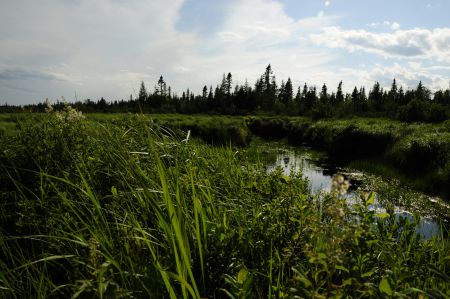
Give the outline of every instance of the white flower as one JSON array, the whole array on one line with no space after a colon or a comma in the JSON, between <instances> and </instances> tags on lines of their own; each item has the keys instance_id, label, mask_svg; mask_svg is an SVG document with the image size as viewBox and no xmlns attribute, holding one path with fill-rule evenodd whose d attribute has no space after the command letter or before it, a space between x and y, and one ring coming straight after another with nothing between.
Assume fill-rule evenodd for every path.
<instances>
[{"instance_id":1,"label":"white flower","mask_svg":"<svg viewBox=\"0 0 450 299\"><path fill-rule=\"evenodd\" d=\"M85 117L82 113L81 111L78 111L72 107L67 105L64 109L64 110L56 112L55 115L57 120L61 122L66 124L76 122L85 119Z\"/></svg>"},{"instance_id":2,"label":"white flower","mask_svg":"<svg viewBox=\"0 0 450 299\"><path fill-rule=\"evenodd\" d=\"M47 113L51 113L53 111L53 107L50 102L48 98L47 97L44 103L45 107L45 112Z\"/></svg>"},{"instance_id":3,"label":"white flower","mask_svg":"<svg viewBox=\"0 0 450 299\"><path fill-rule=\"evenodd\" d=\"M341 174L334 174L332 178L331 191L332 193L336 193L341 195L346 193L350 185L349 181L345 180L344 176Z\"/></svg>"}]
</instances>

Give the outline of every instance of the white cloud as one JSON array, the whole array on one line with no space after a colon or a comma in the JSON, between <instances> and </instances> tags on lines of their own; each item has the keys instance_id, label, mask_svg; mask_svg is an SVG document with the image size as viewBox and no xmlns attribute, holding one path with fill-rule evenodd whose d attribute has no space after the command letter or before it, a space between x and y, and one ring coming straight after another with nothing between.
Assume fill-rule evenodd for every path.
<instances>
[{"instance_id":1,"label":"white cloud","mask_svg":"<svg viewBox=\"0 0 450 299\"><path fill-rule=\"evenodd\" d=\"M173 68L175 69L174 70L177 72L182 73L186 73L192 71L188 68L183 66L177 66Z\"/></svg>"},{"instance_id":2,"label":"white cloud","mask_svg":"<svg viewBox=\"0 0 450 299\"><path fill-rule=\"evenodd\" d=\"M41 101L47 97L54 99L64 95L69 101L76 90L79 99L104 97L111 100L126 98L138 88L141 80L151 89L162 74L169 86L179 93L188 88L199 93L203 85L218 84L222 78L222 73L232 72L234 83L243 83L247 77L251 85L270 62L279 81L290 76L296 86L305 82L319 86L325 82L332 87L341 80L350 84L359 84L361 77L371 84L377 76L391 76L389 72L378 66L372 70L370 61L352 73L350 69L342 71L342 56L331 48L341 48L355 51L373 53L386 57L403 58L407 62L423 59L433 59L439 61L450 61L450 37L447 28L431 30L422 29L402 30L396 22L378 23L374 27L389 28L396 31L391 33L374 33L363 30L344 30L338 27L332 27L339 19L328 14L298 20L289 16L281 2L274 0L251 0L230 2L227 7L227 14L214 33L203 35L199 32L179 31L177 27L182 0L123 1L113 0L42 0L38 3L22 0L16 0L4 5L0 11L0 89L1 101L11 98L22 102ZM448 73L448 69L423 70L423 66L408 65L406 70L414 70L415 75L422 75L439 85L443 78L431 77L434 73ZM396 69L407 79L407 72ZM364 72L373 75L366 78Z\"/></svg>"},{"instance_id":3,"label":"white cloud","mask_svg":"<svg viewBox=\"0 0 450 299\"><path fill-rule=\"evenodd\" d=\"M8 97L29 101L43 100L47 97L55 99L64 94L69 101L76 90L79 98L97 99L103 96L109 100L127 98L143 79L147 87L152 88L161 74L174 90L181 92L187 88L199 92L203 86L220 82L223 72L232 71L234 82L243 83L247 77L251 85L270 62L279 80L292 76L292 80L312 81L318 73L324 73L325 65L335 57L326 50L317 50L307 37L310 33L319 32L320 28L332 25L336 19L330 16L314 17L296 20L286 14L284 6L277 0L251 0L231 2L227 8L227 15L215 34L203 35L199 32L179 31L177 27L182 0L169 1L161 0L143 1L87 0L67 1L43 0L38 3L17 0L4 6L0 14L0 89L3 98ZM32 80L26 79L33 75L46 75L47 80ZM24 69L30 73L20 76L10 71ZM14 16L20 13L22 18L20 22ZM20 89L24 91L20 96L16 91Z\"/></svg>"},{"instance_id":4,"label":"white cloud","mask_svg":"<svg viewBox=\"0 0 450 299\"><path fill-rule=\"evenodd\" d=\"M325 5L326 7L330 6L331 2L332 1L325 1Z\"/></svg>"},{"instance_id":5,"label":"white cloud","mask_svg":"<svg viewBox=\"0 0 450 299\"><path fill-rule=\"evenodd\" d=\"M217 34L222 41L227 42L232 42L241 40L245 39L240 34L233 32L221 31L223 32L218 32Z\"/></svg>"},{"instance_id":6,"label":"white cloud","mask_svg":"<svg viewBox=\"0 0 450 299\"><path fill-rule=\"evenodd\" d=\"M11 75L11 70L27 70L28 75L22 72L22 76L15 75L14 80L0 79L0 92L2 96L31 101L41 100L47 97L58 97L62 94L72 94L75 90L81 95L92 98L103 96L112 99L125 97L132 92L131 85L138 86L140 80L156 81L159 74L179 64L181 60L199 40L195 35L178 32L175 27L179 9L183 1L179 0L172 1L156 0L143 2L135 0L125 1L95 0L60 1L52 0L43 0L38 3L20 0L3 4L0 13L0 73ZM35 90L35 94L32 98L28 95L13 95L12 88L20 89L25 87L29 90ZM29 80L30 74L46 74L59 80ZM127 73L120 71L124 69L131 70ZM146 69L151 65L153 70ZM130 79L136 81L130 84Z\"/></svg>"},{"instance_id":7,"label":"white cloud","mask_svg":"<svg viewBox=\"0 0 450 299\"><path fill-rule=\"evenodd\" d=\"M354 82L358 82L362 86L366 86L366 92L373 86L374 82L379 81L383 88L390 88L393 78L395 78L398 86L403 86L404 90L414 88L418 85L419 81L432 90L435 90L448 88L449 81L445 74L437 72L435 68L425 66L420 63L408 63L404 64L394 63L393 65L389 66L378 64L370 67L350 68L342 68L338 71L348 78L352 78ZM352 89L355 86L351 86Z\"/></svg>"},{"instance_id":8,"label":"white cloud","mask_svg":"<svg viewBox=\"0 0 450 299\"><path fill-rule=\"evenodd\" d=\"M392 28L390 29L396 30L400 29L400 24L396 22L392 22L394 23L391 23L390 27Z\"/></svg>"},{"instance_id":9,"label":"white cloud","mask_svg":"<svg viewBox=\"0 0 450 299\"><path fill-rule=\"evenodd\" d=\"M400 24L396 22L385 21L381 22L373 22L365 25L374 29L376 29L380 27L384 27L389 28L395 31L396 30L400 29Z\"/></svg>"},{"instance_id":10,"label":"white cloud","mask_svg":"<svg viewBox=\"0 0 450 299\"><path fill-rule=\"evenodd\" d=\"M334 57L327 51L321 51L312 48L313 44L306 38L309 34L329 25L335 20L331 17L316 18L316 17L296 20L288 16L279 2L268 0L247 0L238 2L230 9L229 16L219 30L213 37L205 39L193 47L193 52L185 57L182 62L184 66L190 69L195 76L191 77L188 83L182 83L181 88L188 88L199 92L204 84L216 84L220 82L223 73L231 72L235 83L243 83L247 78L251 85L263 72L265 67L271 63L279 81L286 80L289 75L292 79L309 80L316 71L322 71L322 67Z\"/></svg>"},{"instance_id":11,"label":"white cloud","mask_svg":"<svg viewBox=\"0 0 450 299\"><path fill-rule=\"evenodd\" d=\"M392 33L376 33L363 30L344 30L338 27L329 27L324 29L321 34L313 34L309 37L317 44L326 46L332 48L341 48L346 49L351 52L360 51L379 55L388 58L413 59L432 59L438 61L443 61L450 62L450 28L439 28L431 30L418 28L407 30L399 30Z\"/></svg>"}]
</instances>

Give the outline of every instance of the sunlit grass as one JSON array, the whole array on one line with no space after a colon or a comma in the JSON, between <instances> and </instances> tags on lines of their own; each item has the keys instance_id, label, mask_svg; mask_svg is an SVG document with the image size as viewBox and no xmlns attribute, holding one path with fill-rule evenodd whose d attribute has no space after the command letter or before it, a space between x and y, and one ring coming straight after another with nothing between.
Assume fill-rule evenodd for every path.
<instances>
[{"instance_id":1,"label":"sunlit grass","mask_svg":"<svg viewBox=\"0 0 450 299\"><path fill-rule=\"evenodd\" d=\"M300 174L287 177L280 171L266 173L260 160L262 147L238 148L225 139L221 146L213 147L190 137L184 132L154 123L147 116L133 116L106 121L80 120L68 123L50 116L41 116L40 122L22 122L18 135L1 138L0 165L2 170L0 176L2 200L0 207L0 296L8 298L46 297L152 298L263 297L378 297L389 296L445 298L450 295L448 275L450 247L445 226L441 235L425 241L414 232L414 224L404 221L396 221L392 213L380 217L368 209L374 194L362 195L359 203L349 207L342 198L329 194L311 195L307 182ZM197 121L207 128L209 123L206 117ZM233 125L245 119L230 119Z\"/></svg>"}]
</instances>

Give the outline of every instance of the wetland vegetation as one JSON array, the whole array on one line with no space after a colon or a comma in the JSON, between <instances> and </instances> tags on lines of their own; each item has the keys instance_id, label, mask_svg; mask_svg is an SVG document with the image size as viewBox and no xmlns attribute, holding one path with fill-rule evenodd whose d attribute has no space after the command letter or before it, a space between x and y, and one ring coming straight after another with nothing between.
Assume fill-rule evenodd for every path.
<instances>
[{"instance_id":1,"label":"wetland vegetation","mask_svg":"<svg viewBox=\"0 0 450 299\"><path fill-rule=\"evenodd\" d=\"M448 181L448 124L409 124L371 119L327 120L317 122L297 117L245 117L158 115L82 115L69 107L60 112L37 114L2 115L4 129L0 141L1 191L0 296L13 298L34 297L172 298L185 297L277 298L304 297L422 297L445 298L450 296L448 224L445 220L445 204L436 210L429 198L419 200L418 193L390 180L368 175L350 202L344 192L348 186L344 176L329 174L333 184L328 191L314 192L304 167L286 174L282 168L270 168L280 160L256 136L268 139L282 139L294 145L308 144L323 150L329 158L337 157L348 158L348 153L355 152L356 164L374 158L395 162L395 170L401 172L418 170L431 177L442 176L439 183ZM438 222L440 232L427 237L416 228L421 218L427 219L431 216ZM399 216L397 207L422 205L432 212L424 212L421 206L406 217ZM406 165L419 157L426 157L426 163L411 169ZM320 155L311 160L320 167ZM383 210L373 208L378 203L383 203ZM444 214L432 214L438 209ZM397 159L398 152L405 160Z\"/></svg>"},{"instance_id":2,"label":"wetland vegetation","mask_svg":"<svg viewBox=\"0 0 450 299\"><path fill-rule=\"evenodd\" d=\"M352 94L344 94L341 81L336 92L329 93L325 84L320 91L305 85L294 95L290 78L278 87L270 65L252 88L247 84L232 89L232 74L227 74L215 90L205 87L201 96L188 91L179 96L172 93L161 76L153 93L148 92L142 82L139 95L126 101L87 100L69 105L65 101L24 106L1 106L0 122L0 296L8 298L62 298L129 298L198 298L387 297L446 298L450 296L449 266L450 123L449 118L450 90L432 92L420 83L415 89L405 91L393 82L390 90L383 90L377 82L366 96L365 88L355 88Z\"/></svg>"}]
</instances>

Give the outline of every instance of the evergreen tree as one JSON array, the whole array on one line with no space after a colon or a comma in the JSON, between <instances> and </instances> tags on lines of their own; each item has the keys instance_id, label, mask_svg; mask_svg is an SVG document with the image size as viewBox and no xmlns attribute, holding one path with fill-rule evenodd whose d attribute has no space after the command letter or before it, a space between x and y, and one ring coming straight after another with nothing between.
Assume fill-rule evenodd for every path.
<instances>
[{"instance_id":1,"label":"evergreen tree","mask_svg":"<svg viewBox=\"0 0 450 299\"><path fill-rule=\"evenodd\" d=\"M338 85L336 96L336 103L337 105L341 105L344 101L344 97L342 89L342 86L343 84L341 80Z\"/></svg>"},{"instance_id":2,"label":"evergreen tree","mask_svg":"<svg viewBox=\"0 0 450 299\"><path fill-rule=\"evenodd\" d=\"M208 93L208 89L206 85L203 87L202 93L202 97L205 101L207 99Z\"/></svg>"},{"instance_id":3,"label":"evergreen tree","mask_svg":"<svg viewBox=\"0 0 450 299\"><path fill-rule=\"evenodd\" d=\"M272 79L268 89L268 94L270 97L272 101L274 101L277 95L278 89L276 81L276 78L274 74L272 77Z\"/></svg>"},{"instance_id":4,"label":"evergreen tree","mask_svg":"<svg viewBox=\"0 0 450 299\"><path fill-rule=\"evenodd\" d=\"M158 85L158 87L156 91L157 95L164 96L166 96L167 89L166 88L166 82L164 80L162 75L161 75L157 83Z\"/></svg>"},{"instance_id":5,"label":"evergreen tree","mask_svg":"<svg viewBox=\"0 0 450 299\"><path fill-rule=\"evenodd\" d=\"M351 95L351 99L353 107L353 109L355 112L359 112L361 111L360 98L360 94L356 86L355 86L353 91Z\"/></svg>"},{"instance_id":6,"label":"evergreen tree","mask_svg":"<svg viewBox=\"0 0 450 299\"><path fill-rule=\"evenodd\" d=\"M336 103L337 103L336 99L336 95L335 92L332 92L330 96L329 97L329 103L332 108L333 106L333 109L336 109L337 107Z\"/></svg>"},{"instance_id":7,"label":"evergreen tree","mask_svg":"<svg viewBox=\"0 0 450 299\"><path fill-rule=\"evenodd\" d=\"M297 90L294 102L293 88L291 78L281 82L281 87L277 88L276 78L269 63L262 75L256 81L254 89L248 85L248 80L241 86L236 84L233 92L232 87L233 82L231 73L224 74L221 84L218 85L214 93L212 87L203 86L201 94L197 96L188 89L180 97L167 86L162 74L157 82L153 93L148 93L143 81L141 81L139 94L135 100L131 95L128 101L120 100L113 100L108 102L103 98L95 102L88 99L84 101L76 101L73 106L85 112L140 112L152 112L161 113L174 112L187 113L210 112L232 114L243 114L259 110L275 113L310 115L314 118L349 115L370 112L372 116L396 118L406 121L441 121L450 118L450 90L438 90L434 94L420 81L415 89L404 90L402 86L398 87L396 79L394 77L390 89L383 90L376 81L367 98L365 88L354 88L352 93L344 95L342 88L342 80L338 84L336 92L328 90L327 85L323 84L319 96L315 87L308 88L306 83ZM41 103L34 105L28 105L24 107L4 105L0 107L0 111L43 111L45 105ZM62 109L63 103L58 101L54 106L55 110Z\"/></svg>"},{"instance_id":8,"label":"evergreen tree","mask_svg":"<svg viewBox=\"0 0 450 299\"><path fill-rule=\"evenodd\" d=\"M386 113L389 117L395 117L398 105L397 98L398 91L397 90L397 86L396 79L394 78L390 89L389 92L384 92L383 95L383 108Z\"/></svg>"},{"instance_id":9,"label":"evergreen tree","mask_svg":"<svg viewBox=\"0 0 450 299\"><path fill-rule=\"evenodd\" d=\"M371 108L375 110L376 111L381 111L383 107L383 91L381 87L380 86L379 82L376 82L373 87L371 91L369 93L369 102L371 106Z\"/></svg>"},{"instance_id":10,"label":"evergreen tree","mask_svg":"<svg viewBox=\"0 0 450 299\"><path fill-rule=\"evenodd\" d=\"M138 100L142 103L146 101L148 95L147 94L146 88L144 83L142 80L141 83L139 94Z\"/></svg>"},{"instance_id":11,"label":"evergreen tree","mask_svg":"<svg viewBox=\"0 0 450 299\"><path fill-rule=\"evenodd\" d=\"M293 97L293 87L292 82L290 78L288 78L288 79L285 86L285 98L286 96L285 102L288 103L292 101Z\"/></svg>"},{"instance_id":12,"label":"evergreen tree","mask_svg":"<svg viewBox=\"0 0 450 299\"><path fill-rule=\"evenodd\" d=\"M368 110L368 100L366 94L365 87L361 87L360 90L360 99L361 111L365 112L366 111Z\"/></svg>"},{"instance_id":13,"label":"evergreen tree","mask_svg":"<svg viewBox=\"0 0 450 299\"><path fill-rule=\"evenodd\" d=\"M277 88L276 79L274 75L270 63L266 68L264 73L256 84L255 88L259 94L261 101L262 108L267 111L271 111L274 105L277 93Z\"/></svg>"},{"instance_id":14,"label":"evergreen tree","mask_svg":"<svg viewBox=\"0 0 450 299\"><path fill-rule=\"evenodd\" d=\"M270 90L271 88L271 83L273 75L273 73L270 63L266 68L265 72L263 76L263 91L266 92Z\"/></svg>"},{"instance_id":15,"label":"evergreen tree","mask_svg":"<svg viewBox=\"0 0 450 299\"><path fill-rule=\"evenodd\" d=\"M286 99L285 92L285 85L284 80L282 80L280 88L278 93L278 97L280 102L285 103Z\"/></svg>"},{"instance_id":16,"label":"evergreen tree","mask_svg":"<svg viewBox=\"0 0 450 299\"><path fill-rule=\"evenodd\" d=\"M323 84L322 89L320 95L320 102L323 104L328 104L329 97L328 95L327 88L326 84Z\"/></svg>"},{"instance_id":17,"label":"evergreen tree","mask_svg":"<svg viewBox=\"0 0 450 299\"><path fill-rule=\"evenodd\" d=\"M319 97L319 102L316 103L313 107L312 115L313 119L317 119L325 117L329 117L332 115L332 111L330 103L330 97L328 93L326 84L325 83L322 87Z\"/></svg>"},{"instance_id":18,"label":"evergreen tree","mask_svg":"<svg viewBox=\"0 0 450 299\"><path fill-rule=\"evenodd\" d=\"M211 84L210 87L208 95L208 100L212 101L214 96L212 86Z\"/></svg>"},{"instance_id":19,"label":"evergreen tree","mask_svg":"<svg viewBox=\"0 0 450 299\"><path fill-rule=\"evenodd\" d=\"M308 88L306 84L307 83L305 83L302 90L300 86L299 85L298 90L296 97L296 102L298 109L298 113L301 115L305 114L307 109L306 104L306 97L308 92Z\"/></svg>"},{"instance_id":20,"label":"evergreen tree","mask_svg":"<svg viewBox=\"0 0 450 299\"><path fill-rule=\"evenodd\" d=\"M397 99L397 103L398 105L402 105L406 104L405 101L405 95L403 89L403 87L401 86L398 92Z\"/></svg>"},{"instance_id":21,"label":"evergreen tree","mask_svg":"<svg viewBox=\"0 0 450 299\"><path fill-rule=\"evenodd\" d=\"M310 87L306 94L305 99L305 112L310 112L315 105L316 105L317 99L317 93L315 85L314 87ZM306 87L306 84L305 85Z\"/></svg>"},{"instance_id":22,"label":"evergreen tree","mask_svg":"<svg viewBox=\"0 0 450 299\"><path fill-rule=\"evenodd\" d=\"M391 91L390 91L392 95L393 93L394 97L397 93L397 85L396 80L394 77L393 82L391 87Z\"/></svg>"},{"instance_id":23,"label":"evergreen tree","mask_svg":"<svg viewBox=\"0 0 450 299\"><path fill-rule=\"evenodd\" d=\"M229 72L226 78L226 89L225 91L227 96L230 97L231 95L232 80L232 76Z\"/></svg>"},{"instance_id":24,"label":"evergreen tree","mask_svg":"<svg viewBox=\"0 0 450 299\"><path fill-rule=\"evenodd\" d=\"M422 82L420 81L418 85L414 94L415 99L419 100L420 101L429 101L431 97L431 93L427 88L423 86Z\"/></svg>"},{"instance_id":25,"label":"evergreen tree","mask_svg":"<svg viewBox=\"0 0 450 299\"><path fill-rule=\"evenodd\" d=\"M297 92L295 98L295 102L298 103L300 102L302 98L301 87L299 86L297 90Z\"/></svg>"},{"instance_id":26,"label":"evergreen tree","mask_svg":"<svg viewBox=\"0 0 450 299\"><path fill-rule=\"evenodd\" d=\"M302 98L303 100L306 99L308 92L308 87L306 83L305 83L303 87L302 94Z\"/></svg>"}]
</instances>

